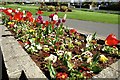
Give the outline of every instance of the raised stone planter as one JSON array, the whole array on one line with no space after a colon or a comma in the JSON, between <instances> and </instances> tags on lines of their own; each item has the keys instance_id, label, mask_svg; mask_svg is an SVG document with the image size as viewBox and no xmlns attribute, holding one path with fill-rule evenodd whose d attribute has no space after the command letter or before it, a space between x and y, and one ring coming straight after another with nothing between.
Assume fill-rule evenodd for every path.
<instances>
[{"instance_id":1,"label":"raised stone planter","mask_svg":"<svg viewBox=\"0 0 120 80\"><path fill-rule=\"evenodd\" d=\"M5 26L0 26L2 30L1 29L2 33L1 44L1 48L3 56L3 61L4 59L5 66L7 70L7 72L9 79L12 78L19 79L22 73L23 72L24 72L26 77L29 78L41 78L47 80L47 78L46 77L35 63L30 57L19 44L14 38Z\"/></svg>"},{"instance_id":2,"label":"raised stone planter","mask_svg":"<svg viewBox=\"0 0 120 80\"><path fill-rule=\"evenodd\" d=\"M1 27L0 30L1 32L2 30L1 34L2 32L0 39L1 51L2 49L3 59L5 64L6 70L7 68L7 73L9 78L18 78L16 79L20 78L20 77L22 73L23 72L24 72L27 78L38 78L43 80L43 79L47 80L47 78L46 77L35 63L30 57L19 44L5 26L0 26ZM115 63L114 63L102 71L97 75L96 74L93 78L93 79L97 80L95 79L101 80L102 77L102 79L105 78L106 79L107 77L107 80L118 80L116 79L120 80L120 71L119 67L120 63L120 60L118 61Z\"/></svg>"}]
</instances>

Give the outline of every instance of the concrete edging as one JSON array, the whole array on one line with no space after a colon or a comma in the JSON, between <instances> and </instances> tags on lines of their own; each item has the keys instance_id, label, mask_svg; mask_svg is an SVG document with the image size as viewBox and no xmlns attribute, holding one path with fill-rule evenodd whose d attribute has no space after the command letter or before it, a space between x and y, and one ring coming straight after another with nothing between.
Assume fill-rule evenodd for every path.
<instances>
[{"instance_id":1,"label":"concrete edging","mask_svg":"<svg viewBox=\"0 0 120 80\"><path fill-rule=\"evenodd\" d=\"M2 52L3 58L7 72L9 79L12 78L14 78L19 79L22 73L23 70L25 74L28 79L31 78L39 78L43 80L43 79L47 80L46 76L45 76L36 64L24 50L15 39L8 30L5 26L0 26L2 30L0 31L2 31L1 44L0 42Z\"/></svg>"}]
</instances>

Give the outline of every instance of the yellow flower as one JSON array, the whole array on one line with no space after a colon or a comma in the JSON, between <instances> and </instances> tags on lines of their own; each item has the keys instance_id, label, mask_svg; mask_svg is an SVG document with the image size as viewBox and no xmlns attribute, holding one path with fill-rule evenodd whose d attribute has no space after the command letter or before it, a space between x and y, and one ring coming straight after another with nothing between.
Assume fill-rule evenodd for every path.
<instances>
[{"instance_id":1,"label":"yellow flower","mask_svg":"<svg viewBox=\"0 0 120 80\"><path fill-rule=\"evenodd\" d=\"M8 24L14 24L14 22L8 22Z\"/></svg>"},{"instance_id":2,"label":"yellow flower","mask_svg":"<svg viewBox=\"0 0 120 80\"><path fill-rule=\"evenodd\" d=\"M100 56L99 60L104 63L108 61L108 58L103 55L100 55Z\"/></svg>"},{"instance_id":3,"label":"yellow flower","mask_svg":"<svg viewBox=\"0 0 120 80\"><path fill-rule=\"evenodd\" d=\"M35 30L34 29L30 29L29 32L34 32Z\"/></svg>"}]
</instances>

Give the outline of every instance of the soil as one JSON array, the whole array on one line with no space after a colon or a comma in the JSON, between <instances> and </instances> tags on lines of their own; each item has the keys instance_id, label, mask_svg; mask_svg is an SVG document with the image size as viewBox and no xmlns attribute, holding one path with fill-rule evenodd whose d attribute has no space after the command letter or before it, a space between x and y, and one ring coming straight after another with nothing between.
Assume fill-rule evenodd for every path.
<instances>
[{"instance_id":1,"label":"soil","mask_svg":"<svg viewBox=\"0 0 120 80\"><path fill-rule=\"evenodd\" d=\"M52 79L50 77L49 71L45 66L47 63L48 62L44 60L46 56L47 58L50 54L54 54L54 50L52 47L51 50L47 52L46 52L41 49L39 52L40 53L35 53L29 54L30 56L37 65L43 72L47 77L48 79ZM100 54L104 54L108 59L107 63L105 63L99 62L100 65L99 66L103 69L107 67L118 60L119 58L120 60L120 57L116 56L117 55L112 55L108 53L104 52L101 50L103 45L104 45L104 41L102 40L95 40L92 42L100 44L98 47L90 51L91 52L94 54L98 53L99 52ZM56 70L58 72L67 72L65 73L69 74L68 69L61 60L57 60L53 65L53 66ZM66 49L67 51L71 51L72 52L72 56L78 55L82 53L81 49L84 48L85 48L86 43L85 41L80 45L79 46L74 43L74 41L73 42L73 43L75 47L72 49L67 49L67 46ZM89 64L85 62L87 61L80 61L79 59L75 58L76 59L72 59L71 62L74 63L75 66L74 67L75 70L82 70L82 72L90 71L88 70L90 69L86 70L87 68L87 66L84 70L84 68L81 69L80 67L84 64ZM90 74L84 74L87 78L91 78L95 75L99 73L92 73ZM85 40L86 37L84 36L86 35L80 34L79 35L79 39L81 40ZM20 41L18 41L23 48L24 45L25 44ZM65 33L64 37L61 38L65 38L67 33ZM61 44L60 42L58 45L58 49L60 44L61 46ZM35 54L39 54L40 55L35 55ZM120 47L118 46L117 46L118 48ZM76 39L72 39L74 40Z\"/></svg>"}]
</instances>

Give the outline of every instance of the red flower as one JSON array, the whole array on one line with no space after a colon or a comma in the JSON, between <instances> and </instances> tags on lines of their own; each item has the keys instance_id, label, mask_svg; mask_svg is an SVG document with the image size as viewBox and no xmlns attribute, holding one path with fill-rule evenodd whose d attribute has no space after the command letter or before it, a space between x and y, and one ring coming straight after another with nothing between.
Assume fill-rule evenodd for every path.
<instances>
[{"instance_id":1,"label":"red flower","mask_svg":"<svg viewBox=\"0 0 120 80\"><path fill-rule=\"evenodd\" d=\"M11 9L5 9L3 10L2 10L6 15L11 16L12 14L11 15L12 11Z\"/></svg>"},{"instance_id":2,"label":"red flower","mask_svg":"<svg viewBox=\"0 0 120 80\"><path fill-rule=\"evenodd\" d=\"M57 21L53 20L53 24L57 23L55 22Z\"/></svg>"},{"instance_id":3,"label":"red flower","mask_svg":"<svg viewBox=\"0 0 120 80\"><path fill-rule=\"evenodd\" d=\"M42 22L37 18L35 21L38 23Z\"/></svg>"},{"instance_id":4,"label":"red flower","mask_svg":"<svg viewBox=\"0 0 120 80\"><path fill-rule=\"evenodd\" d=\"M49 18L53 18L54 14L50 14L52 15L49 15Z\"/></svg>"},{"instance_id":5,"label":"red flower","mask_svg":"<svg viewBox=\"0 0 120 80\"><path fill-rule=\"evenodd\" d=\"M59 46L60 44L60 42L56 42L55 45L55 46Z\"/></svg>"},{"instance_id":6,"label":"red flower","mask_svg":"<svg viewBox=\"0 0 120 80\"><path fill-rule=\"evenodd\" d=\"M34 18L33 17L29 17L29 21L32 22L34 21Z\"/></svg>"},{"instance_id":7,"label":"red flower","mask_svg":"<svg viewBox=\"0 0 120 80\"><path fill-rule=\"evenodd\" d=\"M32 17L32 13L28 11L26 13L26 17L29 17L27 18Z\"/></svg>"},{"instance_id":8,"label":"red flower","mask_svg":"<svg viewBox=\"0 0 120 80\"><path fill-rule=\"evenodd\" d=\"M29 40L26 42L25 43L25 44L30 45L31 44Z\"/></svg>"},{"instance_id":9,"label":"red flower","mask_svg":"<svg viewBox=\"0 0 120 80\"><path fill-rule=\"evenodd\" d=\"M60 72L56 74L56 78L62 80L63 80L67 79L68 75L68 73L67 75L64 71L64 73Z\"/></svg>"},{"instance_id":10,"label":"red flower","mask_svg":"<svg viewBox=\"0 0 120 80\"><path fill-rule=\"evenodd\" d=\"M62 22L65 23L67 21L64 19L62 19Z\"/></svg>"},{"instance_id":11,"label":"red flower","mask_svg":"<svg viewBox=\"0 0 120 80\"><path fill-rule=\"evenodd\" d=\"M9 16L9 19L12 20L13 20L13 16Z\"/></svg>"},{"instance_id":12,"label":"red flower","mask_svg":"<svg viewBox=\"0 0 120 80\"><path fill-rule=\"evenodd\" d=\"M23 13L21 12L19 12L14 15L14 20L20 21L23 20Z\"/></svg>"},{"instance_id":13,"label":"red flower","mask_svg":"<svg viewBox=\"0 0 120 80\"><path fill-rule=\"evenodd\" d=\"M54 29L54 25L52 25L52 29Z\"/></svg>"},{"instance_id":14,"label":"red flower","mask_svg":"<svg viewBox=\"0 0 120 80\"><path fill-rule=\"evenodd\" d=\"M76 29L70 29L69 33L72 34L76 33L77 32Z\"/></svg>"},{"instance_id":15,"label":"red flower","mask_svg":"<svg viewBox=\"0 0 120 80\"><path fill-rule=\"evenodd\" d=\"M105 44L110 46L114 46L120 43L120 40L117 39L115 35L111 34L106 38L105 43Z\"/></svg>"},{"instance_id":16,"label":"red flower","mask_svg":"<svg viewBox=\"0 0 120 80\"><path fill-rule=\"evenodd\" d=\"M43 12L39 10L35 13L38 15L39 14L43 14Z\"/></svg>"},{"instance_id":17,"label":"red flower","mask_svg":"<svg viewBox=\"0 0 120 80\"><path fill-rule=\"evenodd\" d=\"M45 24L47 27L49 25L49 21L46 21Z\"/></svg>"},{"instance_id":18,"label":"red flower","mask_svg":"<svg viewBox=\"0 0 120 80\"><path fill-rule=\"evenodd\" d=\"M45 26L43 24L42 29L43 30L45 30Z\"/></svg>"}]
</instances>

